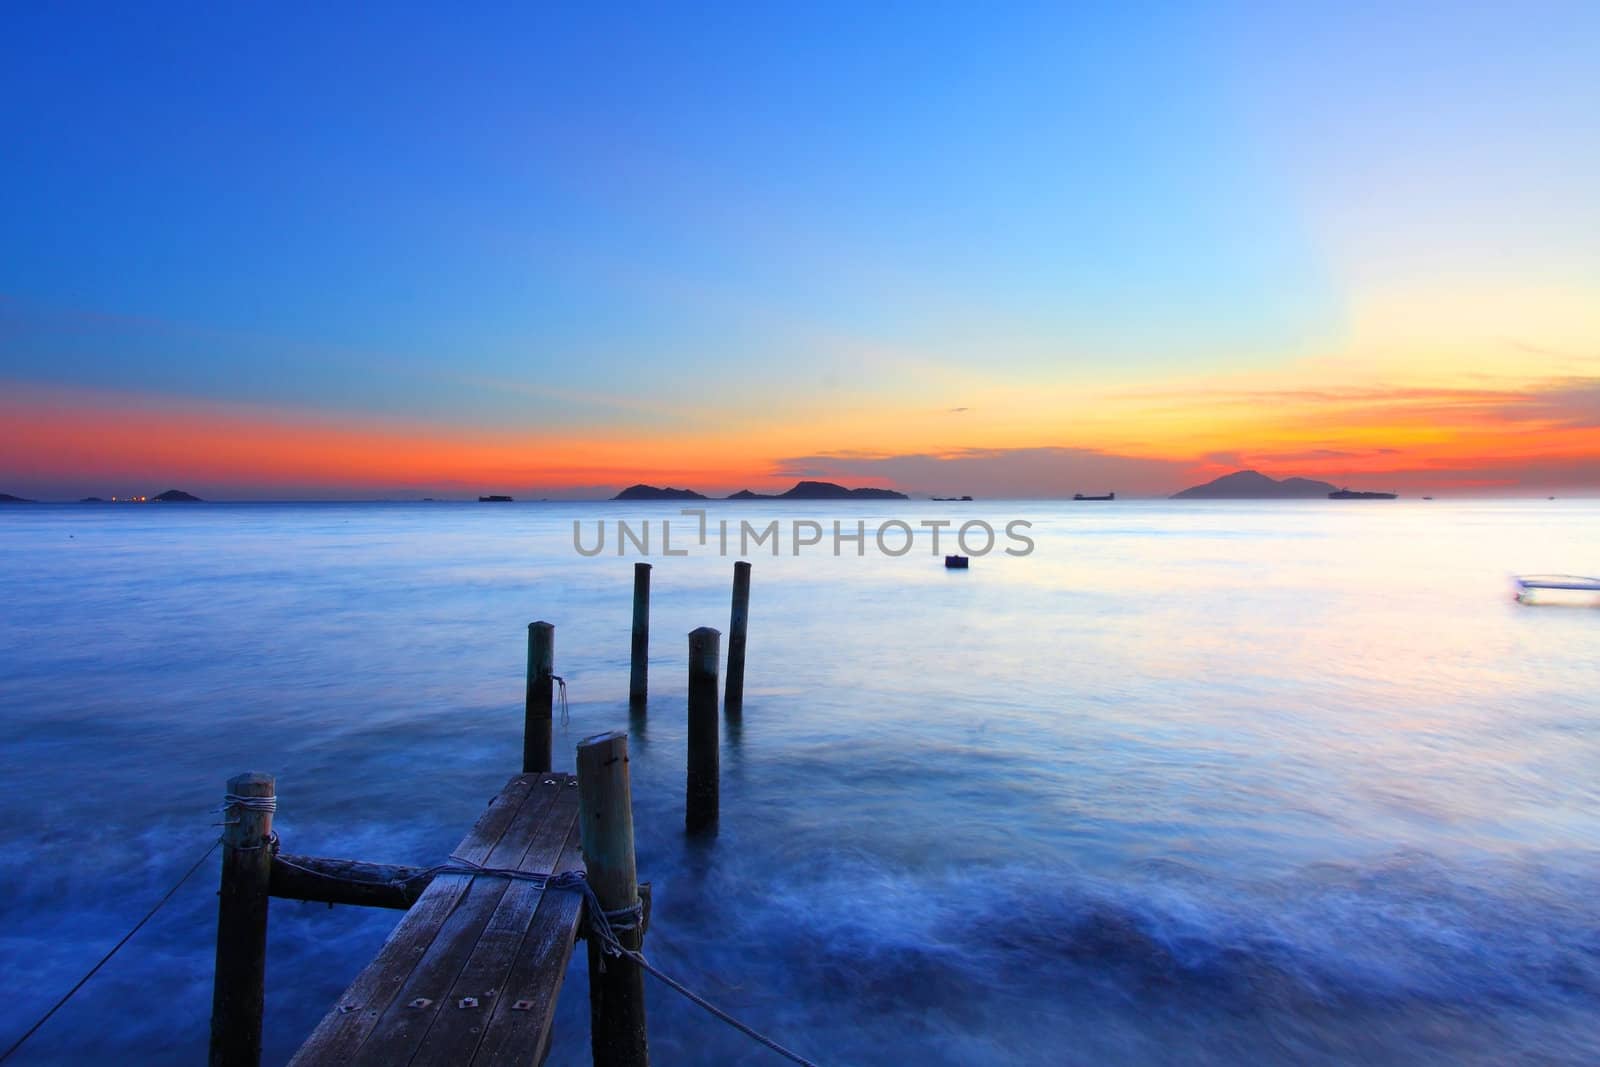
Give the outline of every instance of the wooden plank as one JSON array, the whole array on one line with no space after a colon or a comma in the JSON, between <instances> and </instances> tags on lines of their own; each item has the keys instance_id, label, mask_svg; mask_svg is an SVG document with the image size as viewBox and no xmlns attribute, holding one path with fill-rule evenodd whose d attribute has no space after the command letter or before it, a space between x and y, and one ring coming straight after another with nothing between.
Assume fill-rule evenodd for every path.
<instances>
[{"instance_id":1,"label":"wooden plank","mask_svg":"<svg viewBox=\"0 0 1600 1067\"><path fill-rule=\"evenodd\" d=\"M413 1067L447 1066L470 1062L501 999L505 983L531 927L535 926L545 890L528 881L505 881L503 893L448 992L440 999L445 1005L410 1061ZM575 780L562 775L561 793L548 816L535 833L517 869L537 873L552 872L577 824L578 794ZM459 1005L467 997L478 999L478 1008L460 1010ZM548 895L578 896L563 890L550 890ZM575 920L568 938L575 933ZM551 1020L544 1018L546 1030ZM509 1016L526 1012L507 1012Z\"/></svg>"},{"instance_id":2,"label":"wooden plank","mask_svg":"<svg viewBox=\"0 0 1600 1067\"><path fill-rule=\"evenodd\" d=\"M359 1048L351 1062L385 1066L406 1063L441 1014L462 1011L455 1000L446 1000L452 985L465 966L491 916L512 882L506 879L456 875L468 884L458 903L429 934L426 945L407 962L389 973L390 984L400 987ZM513 818L511 825L483 862L486 866L516 868L520 865L537 830L550 815L557 799L565 792L565 777L536 775L532 795Z\"/></svg>"},{"instance_id":3,"label":"wooden plank","mask_svg":"<svg viewBox=\"0 0 1600 1067\"><path fill-rule=\"evenodd\" d=\"M382 907L403 910L410 909L434 877L425 868L373 863L345 859L303 856L280 852L273 858L270 880L270 892L273 897L323 903Z\"/></svg>"},{"instance_id":4,"label":"wooden plank","mask_svg":"<svg viewBox=\"0 0 1600 1067\"><path fill-rule=\"evenodd\" d=\"M401 920L373 961L360 974L291 1060L291 1067L308 1067L313 1064L347 1062L367 1037L400 990L399 972L402 967L408 969L426 950L445 918L456 908L472 879L446 874L437 878ZM483 863L503 836L543 775L516 775L496 797L456 849L454 855L471 863Z\"/></svg>"},{"instance_id":5,"label":"wooden plank","mask_svg":"<svg viewBox=\"0 0 1600 1067\"><path fill-rule=\"evenodd\" d=\"M472 1064L519 1067L542 1063L549 1051L554 1010L572 953L583 912L583 897L571 891L551 891L544 894L533 921L515 955L514 964L495 1000ZM584 869L578 826L574 821L554 873ZM514 1010L519 1001L529 1004L524 1010Z\"/></svg>"}]
</instances>

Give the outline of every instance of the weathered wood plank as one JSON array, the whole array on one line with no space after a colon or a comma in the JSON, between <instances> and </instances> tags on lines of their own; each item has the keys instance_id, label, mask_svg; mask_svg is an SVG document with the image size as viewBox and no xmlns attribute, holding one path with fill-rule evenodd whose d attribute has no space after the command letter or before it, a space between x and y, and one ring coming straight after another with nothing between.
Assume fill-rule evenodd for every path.
<instances>
[{"instance_id":1,"label":"weathered wood plank","mask_svg":"<svg viewBox=\"0 0 1600 1067\"><path fill-rule=\"evenodd\" d=\"M445 1005L410 1061L413 1067L437 1065L444 1067L470 1062L500 999L519 950L534 925L545 891L529 881L509 881L448 992L441 999ZM535 833L516 869L545 874L556 866L577 822L578 794L574 780L562 776L562 794ZM458 1009L463 997L479 1001L476 1009ZM550 890L549 895L577 896L567 891Z\"/></svg>"},{"instance_id":2,"label":"weathered wood plank","mask_svg":"<svg viewBox=\"0 0 1600 1067\"><path fill-rule=\"evenodd\" d=\"M544 894L537 913L515 956L514 963L496 999L472 1064L499 1067L522 1067L542 1063L549 1051L554 1010L573 951L583 912L583 896L570 891L551 891ZM574 822L553 873L584 869L578 826Z\"/></svg>"},{"instance_id":3,"label":"weathered wood plank","mask_svg":"<svg viewBox=\"0 0 1600 1067\"><path fill-rule=\"evenodd\" d=\"M400 991L401 982L395 980L395 972L403 965L411 965L424 953L446 917L456 908L472 879L448 874L436 879L407 913L373 961L364 969L291 1060L291 1067L348 1062ZM518 775L493 800L453 854L472 863L484 863L544 775Z\"/></svg>"},{"instance_id":4,"label":"weathered wood plank","mask_svg":"<svg viewBox=\"0 0 1600 1067\"><path fill-rule=\"evenodd\" d=\"M272 897L322 903L370 906L406 910L421 896L433 878L424 868L280 853L272 859L270 890Z\"/></svg>"},{"instance_id":5,"label":"weathered wood plank","mask_svg":"<svg viewBox=\"0 0 1600 1067\"><path fill-rule=\"evenodd\" d=\"M466 964L492 914L512 882L504 879L451 875L468 883L456 906L430 931L417 931L418 952L389 972L389 983L400 987L357 1051L352 1062L386 1067L407 1062L426 1034L443 1014L482 1009L462 1009L447 996L454 982ZM510 826L482 863L487 866L518 868L536 831L550 815L564 788L565 778L536 774L532 794L515 815Z\"/></svg>"}]
</instances>

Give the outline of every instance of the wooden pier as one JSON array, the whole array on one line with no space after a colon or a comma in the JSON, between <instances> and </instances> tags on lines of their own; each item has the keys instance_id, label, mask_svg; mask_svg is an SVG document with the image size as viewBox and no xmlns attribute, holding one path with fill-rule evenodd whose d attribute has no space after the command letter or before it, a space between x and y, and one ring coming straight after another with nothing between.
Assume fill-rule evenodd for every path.
<instances>
[{"instance_id":1,"label":"wooden pier","mask_svg":"<svg viewBox=\"0 0 1600 1067\"><path fill-rule=\"evenodd\" d=\"M303 856L281 851L271 826L276 784L270 775L251 773L230 779L220 901L210 1063L215 1067L256 1067L260 1060L268 897L405 909L405 914L373 961L352 982L290 1062L298 1067L332 1064L387 1065L538 1064L548 1054L554 1009L577 938L584 933L586 900L595 899L608 915L636 914L618 935L630 949L640 947L648 915L648 887L636 884L626 733L612 732L588 738L578 746L579 775L541 771L513 776L446 861L424 869ZM642 978L631 959L607 957L603 973L591 975L591 1011L596 1065L647 1065ZM593 897L564 882L577 872L587 879Z\"/></svg>"},{"instance_id":2,"label":"wooden pier","mask_svg":"<svg viewBox=\"0 0 1600 1067\"><path fill-rule=\"evenodd\" d=\"M541 1062L549 1048L552 1014L583 917L582 895L501 876L443 873L434 877L402 919L375 959L363 970L290 1062L296 1067L338 1064L464 1065ZM584 870L578 828L578 781L567 774L534 773L514 776L451 855L467 864L541 874Z\"/></svg>"},{"instance_id":3,"label":"wooden pier","mask_svg":"<svg viewBox=\"0 0 1600 1067\"><path fill-rule=\"evenodd\" d=\"M292 1067L540 1064L549 1052L554 1009L576 942L603 911L610 949L588 936L592 1057L597 1067L648 1067L641 948L649 917L649 885L637 882L626 732L599 733L577 744L576 775L551 771L554 626L540 621L529 626L522 773L513 776L446 860L424 868L301 855L282 848L272 826L277 807L275 778L251 771L227 782L210 1055L210 1067L260 1067L270 898L402 909L405 913L375 958L352 982L290 1061ZM718 632L704 627L690 635L689 757L685 829L714 832L717 808ZM638 564L636 574L630 706L638 712L646 698L649 564ZM740 563L735 579L733 617L741 670L749 565Z\"/></svg>"},{"instance_id":4,"label":"wooden pier","mask_svg":"<svg viewBox=\"0 0 1600 1067\"><path fill-rule=\"evenodd\" d=\"M276 805L274 778L253 772L230 779L226 807L231 817L224 838L210 1063L215 1067L255 1067L260 1062L268 897L405 909L405 914L373 961L358 975L291 1060L296 1067L331 1064L386 1065L538 1064L548 1052L554 1008L591 899L604 909L624 946L639 949L648 917L648 886L638 886L635 872L626 733L612 732L590 737L578 745L579 775L544 771L514 775L443 864L419 868L302 856L282 851L270 826ZM647 1065L642 978L634 961L608 956L600 969L590 946L591 995L596 1065ZM573 883L572 875L583 875L590 892ZM636 922L618 922L618 914L637 916Z\"/></svg>"}]
</instances>

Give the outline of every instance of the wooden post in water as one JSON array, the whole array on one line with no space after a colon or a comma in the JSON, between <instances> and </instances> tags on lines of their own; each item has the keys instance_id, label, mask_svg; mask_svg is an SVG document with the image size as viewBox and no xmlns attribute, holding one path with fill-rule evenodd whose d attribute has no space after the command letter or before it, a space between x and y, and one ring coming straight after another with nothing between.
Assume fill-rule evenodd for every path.
<instances>
[{"instance_id":1,"label":"wooden post in water","mask_svg":"<svg viewBox=\"0 0 1600 1067\"><path fill-rule=\"evenodd\" d=\"M642 709L647 700L647 669L649 638L649 608L651 563L639 562L634 564L634 582L630 681L629 690L630 705L636 709Z\"/></svg>"},{"instance_id":2,"label":"wooden post in water","mask_svg":"<svg viewBox=\"0 0 1600 1067\"><path fill-rule=\"evenodd\" d=\"M523 773L552 770L552 691L554 628L550 623L540 621L529 624L526 686Z\"/></svg>"},{"instance_id":3,"label":"wooden post in water","mask_svg":"<svg viewBox=\"0 0 1600 1067\"><path fill-rule=\"evenodd\" d=\"M734 563L734 570L724 705L724 714L730 718L738 718L742 712L745 655L751 568L750 562L741 560Z\"/></svg>"},{"instance_id":4,"label":"wooden post in water","mask_svg":"<svg viewBox=\"0 0 1600 1067\"><path fill-rule=\"evenodd\" d=\"M591 736L577 745L580 832L587 878L601 907L607 912L631 908L639 904L626 733L615 731ZM632 960L605 955L597 937L587 937L590 992L592 1057L596 1067L645 1067L649 1062L642 970ZM643 929L637 924L633 929L616 931L622 946L637 950L642 945Z\"/></svg>"},{"instance_id":5,"label":"wooden post in water","mask_svg":"<svg viewBox=\"0 0 1600 1067\"><path fill-rule=\"evenodd\" d=\"M715 628L701 627L689 633L688 735L687 778L685 827L691 833L714 828L718 819L719 783L718 671L720 648L720 634Z\"/></svg>"},{"instance_id":6,"label":"wooden post in water","mask_svg":"<svg viewBox=\"0 0 1600 1067\"><path fill-rule=\"evenodd\" d=\"M258 1067L261 1058L265 963L271 865L272 804L246 808L232 801L224 809L221 874L209 1059L210 1067ZM228 798L275 798L275 778L269 774L248 771L227 781Z\"/></svg>"}]
</instances>

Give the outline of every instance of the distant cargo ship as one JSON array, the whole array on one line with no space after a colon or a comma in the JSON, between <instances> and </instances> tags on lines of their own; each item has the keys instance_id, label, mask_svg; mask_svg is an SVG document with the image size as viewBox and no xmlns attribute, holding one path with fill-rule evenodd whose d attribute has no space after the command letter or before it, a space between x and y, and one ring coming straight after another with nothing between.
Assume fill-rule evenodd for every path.
<instances>
[{"instance_id":1,"label":"distant cargo ship","mask_svg":"<svg viewBox=\"0 0 1600 1067\"><path fill-rule=\"evenodd\" d=\"M1074 494L1073 501L1110 501L1115 500L1115 493L1111 492L1103 495L1087 495L1080 493Z\"/></svg>"},{"instance_id":2,"label":"distant cargo ship","mask_svg":"<svg viewBox=\"0 0 1600 1067\"><path fill-rule=\"evenodd\" d=\"M513 498L508 495L487 495L478 497L479 502L513 502Z\"/></svg>"},{"instance_id":3,"label":"distant cargo ship","mask_svg":"<svg viewBox=\"0 0 1600 1067\"><path fill-rule=\"evenodd\" d=\"M1352 499L1385 499L1390 500L1398 498L1396 493L1357 491L1342 489L1328 493L1328 498L1337 500Z\"/></svg>"}]
</instances>

